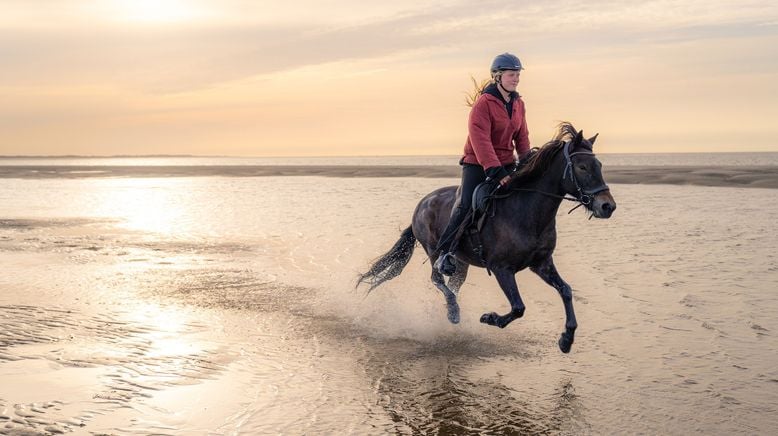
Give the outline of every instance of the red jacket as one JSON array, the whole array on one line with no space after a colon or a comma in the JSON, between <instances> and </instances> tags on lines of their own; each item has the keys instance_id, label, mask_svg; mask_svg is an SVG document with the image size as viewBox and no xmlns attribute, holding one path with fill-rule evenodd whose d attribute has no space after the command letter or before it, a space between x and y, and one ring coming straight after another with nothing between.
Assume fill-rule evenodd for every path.
<instances>
[{"instance_id":1,"label":"red jacket","mask_svg":"<svg viewBox=\"0 0 778 436\"><path fill-rule=\"evenodd\" d=\"M523 100L517 95L514 100L510 119L503 99L485 92L477 99L471 110L468 125L468 136L465 146L462 162L481 165L485 169L511 164L515 161L514 149L521 155L527 152L530 146L525 115L526 111Z\"/></svg>"}]
</instances>

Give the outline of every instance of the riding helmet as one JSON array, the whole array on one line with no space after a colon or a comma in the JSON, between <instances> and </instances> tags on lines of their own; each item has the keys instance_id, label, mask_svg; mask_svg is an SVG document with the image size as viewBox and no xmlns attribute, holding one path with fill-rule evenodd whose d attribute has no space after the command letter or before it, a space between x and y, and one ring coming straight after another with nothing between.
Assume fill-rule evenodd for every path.
<instances>
[{"instance_id":1,"label":"riding helmet","mask_svg":"<svg viewBox=\"0 0 778 436\"><path fill-rule=\"evenodd\" d=\"M506 52L495 57L492 63L491 68L491 72L492 74L496 73L500 71L509 70L514 70L518 71L523 69L521 62L518 57L512 54Z\"/></svg>"}]
</instances>

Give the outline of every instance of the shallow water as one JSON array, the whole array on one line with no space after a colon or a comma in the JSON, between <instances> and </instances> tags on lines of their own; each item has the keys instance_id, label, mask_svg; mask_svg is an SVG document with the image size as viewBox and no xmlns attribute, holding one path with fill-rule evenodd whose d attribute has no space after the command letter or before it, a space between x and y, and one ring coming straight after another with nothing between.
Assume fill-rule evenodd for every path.
<instances>
[{"instance_id":1,"label":"shallow water","mask_svg":"<svg viewBox=\"0 0 778 436\"><path fill-rule=\"evenodd\" d=\"M372 156L350 157L198 157L190 156L150 157L18 157L0 156L0 167L7 166L134 166L140 167L159 166L228 166L267 165L275 166L296 165L331 166L345 165L392 166L423 165L446 166L456 165L462 155L451 155L447 156ZM729 152L724 153L599 153L598 157L605 166L778 166L778 152Z\"/></svg>"},{"instance_id":2,"label":"shallow water","mask_svg":"<svg viewBox=\"0 0 778 436\"><path fill-rule=\"evenodd\" d=\"M503 331L477 323L481 313L509 309L494 279L475 269L461 290L462 324L448 325L443 298L428 280L430 266L419 247L403 274L367 296L353 289L356 275L395 242L421 196L447 182L441 179L278 177L246 178L198 177L146 179L6 179L0 187L0 260L4 266L0 282L0 376L0 416L11 428L42 429L49 425L68 430L146 434L319 433L650 434L765 434L777 431L778 373L776 369L778 288L777 190L624 185L611 187L619 208L611 220L587 220L583 213L560 211L557 266L575 291L579 329L572 353L564 356L555 345L564 323L562 304L555 292L527 271L517 275L528 312Z\"/></svg>"}]
</instances>

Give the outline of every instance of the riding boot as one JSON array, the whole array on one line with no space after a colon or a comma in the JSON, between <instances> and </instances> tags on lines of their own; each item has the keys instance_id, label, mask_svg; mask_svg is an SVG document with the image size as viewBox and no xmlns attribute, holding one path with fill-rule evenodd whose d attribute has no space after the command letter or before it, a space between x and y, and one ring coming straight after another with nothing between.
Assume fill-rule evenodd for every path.
<instances>
[{"instance_id":1,"label":"riding boot","mask_svg":"<svg viewBox=\"0 0 778 436\"><path fill-rule=\"evenodd\" d=\"M443 232L441 236L436 250L438 254L438 258L433 266L436 270L442 274L449 276L453 275L456 271L456 259L453 252L456 250L455 240L456 234L464 220L467 214L467 210L465 210L461 207L456 207L450 219L446 228Z\"/></svg>"}]
</instances>

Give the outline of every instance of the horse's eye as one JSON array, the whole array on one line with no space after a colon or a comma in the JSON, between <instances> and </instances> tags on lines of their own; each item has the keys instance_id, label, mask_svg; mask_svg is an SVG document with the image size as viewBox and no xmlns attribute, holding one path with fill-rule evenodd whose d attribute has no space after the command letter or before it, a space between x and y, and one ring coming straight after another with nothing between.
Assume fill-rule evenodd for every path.
<instances>
[{"instance_id":1,"label":"horse's eye","mask_svg":"<svg viewBox=\"0 0 778 436\"><path fill-rule=\"evenodd\" d=\"M585 170L587 169L585 165L579 165L578 168L583 171L587 171Z\"/></svg>"}]
</instances>

